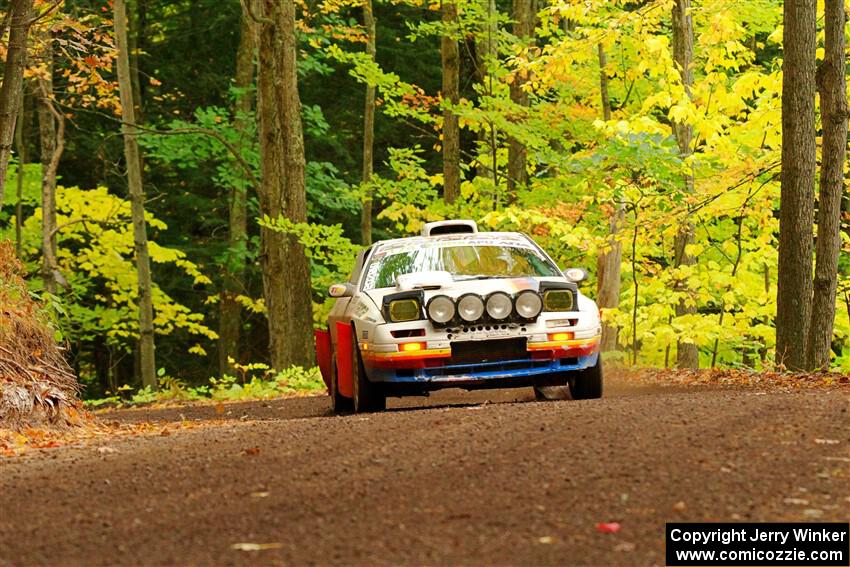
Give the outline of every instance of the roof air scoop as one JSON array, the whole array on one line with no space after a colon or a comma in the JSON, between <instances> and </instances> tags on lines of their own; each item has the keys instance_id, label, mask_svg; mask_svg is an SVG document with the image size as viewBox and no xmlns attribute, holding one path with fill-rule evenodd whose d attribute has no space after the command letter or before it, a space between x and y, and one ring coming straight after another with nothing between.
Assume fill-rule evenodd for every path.
<instances>
[{"instance_id":1,"label":"roof air scoop","mask_svg":"<svg viewBox=\"0 0 850 567\"><path fill-rule=\"evenodd\" d=\"M446 220L437 222L427 223L423 228L421 235L426 237L431 236L454 234L473 234L478 232L477 223L471 220Z\"/></svg>"}]
</instances>

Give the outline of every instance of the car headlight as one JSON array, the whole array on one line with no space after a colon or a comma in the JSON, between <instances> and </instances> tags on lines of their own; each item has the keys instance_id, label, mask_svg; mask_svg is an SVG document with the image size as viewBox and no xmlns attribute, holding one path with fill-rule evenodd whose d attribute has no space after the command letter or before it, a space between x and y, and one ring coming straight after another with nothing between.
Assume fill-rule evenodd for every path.
<instances>
[{"instance_id":1,"label":"car headlight","mask_svg":"<svg viewBox=\"0 0 850 567\"><path fill-rule=\"evenodd\" d=\"M434 323L443 324L447 323L454 318L456 311L455 305L452 299L444 295L432 297L427 304L426 312L428 316Z\"/></svg>"},{"instance_id":2,"label":"car headlight","mask_svg":"<svg viewBox=\"0 0 850 567\"><path fill-rule=\"evenodd\" d=\"M521 291L516 297L515 302L515 307L518 314L525 319L534 319L539 315L543 307L541 298L539 294L530 290Z\"/></svg>"},{"instance_id":3,"label":"car headlight","mask_svg":"<svg viewBox=\"0 0 850 567\"><path fill-rule=\"evenodd\" d=\"M484 302L481 297L474 294L466 294L460 298L457 304L457 309L461 319L467 322L472 322L481 318L485 310Z\"/></svg>"},{"instance_id":4,"label":"car headlight","mask_svg":"<svg viewBox=\"0 0 850 567\"><path fill-rule=\"evenodd\" d=\"M399 299L390 301L387 309L391 322L402 322L415 320L419 319L421 310L419 301L416 299Z\"/></svg>"},{"instance_id":5,"label":"car headlight","mask_svg":"<svg viewBox=\"0 0 850 567\"><path fill-rule=\"evenodd\" d=\"M571 311L574 307L574 298L572 290L546 290L543 295L543 304L545 311Z\"/></svg>"},{"instance_id":6,"label":"car headlight","mask_svg":"<svg viewBox=\"0 0 850 567\"><path fill-rule=\"evenodd\" d=\"M501 292L495 292L489 296L486 302L486 309L487 313L493 320L500 321L505 319L510 316L513 306L512 300L508 294Z\"/></svg>"}]
</instances>

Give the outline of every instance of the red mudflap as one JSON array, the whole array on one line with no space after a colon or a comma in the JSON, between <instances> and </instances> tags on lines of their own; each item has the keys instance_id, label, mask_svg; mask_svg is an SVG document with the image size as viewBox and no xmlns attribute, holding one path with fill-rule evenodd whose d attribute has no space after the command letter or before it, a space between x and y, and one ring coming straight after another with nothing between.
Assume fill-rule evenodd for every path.
<instances>
[{"instance_id":1,"label":"red mudflap","mask_svg":"<svg viewBox=\"0 0 850 567\"><path fill-rule=\"evenodd\" d=\"M331 387L331 339L329 330L316 329L314 332L316 353L317 360L323 380L329 390Z\"/></svg>"},{"instance_id":2,"label":"red mudflap","mask_svg":"<svg viewBox=\"0 0 850 567\"><path fill-rule=\"evenodd\" d=\"M337 333L336 350L337 380L338 391L341 395L349 398L353 397L353 383L352 379L353 375L354 354L352 350L353 338L353 333L352 326L346 323L336 322L336 329Z\"/></svg>"}]
</instances>

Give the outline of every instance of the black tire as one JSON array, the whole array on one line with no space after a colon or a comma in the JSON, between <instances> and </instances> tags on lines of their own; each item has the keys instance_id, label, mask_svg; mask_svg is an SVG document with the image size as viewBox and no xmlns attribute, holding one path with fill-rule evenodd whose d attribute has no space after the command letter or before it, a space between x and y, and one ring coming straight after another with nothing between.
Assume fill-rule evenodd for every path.
<instances>
[{"instance_id":1,"label":"black tire","mask_svg":"<svg viewBox=\"0 0 850 567\"><path fill-rule=\"evenodd\" d=\"M597 361L595 365L586 369L577 372L574 379L570 383L570 391L573 399L577 400L586 399L597 399L602 397L603 389L603 377L601 357L597 357Z\"/></svg>"},{"instance_id":2,"label":"black tire","mask_svg":"<svg viewBox=\"0 0 850 567\"><path fill-rule=\"evenodd\" d=\"M356 334L352 333L352 345L353 365L352 377L354 394L353 399L353 408L355 413L382 411L386 409L386 397L379 387L368 380L359 349Z\"/></svg>"},{"instance_id":3,"label":"black tire","mask_svg":"<svg viewBox=\"0 0 850 567\"><path fill-rule=\"evenodd\" d=\"M536 401L550 401L567 400L571 399L570 389L566 386L533 386Z\"/></svg>"},{"instance_id":4,"label":"black tire","mask_svg":"<svg viewBox=\"0 0 850 567\"><path fill-rule=\"evenodd\" d=\"M331 406L333 413L337 414L348 413L352 412L354 408L352 399L341 395L338 388L338 380L336 362L332 360L331 371L331 387L329 392L331 399Z\"/></svg>"}]
</instances>

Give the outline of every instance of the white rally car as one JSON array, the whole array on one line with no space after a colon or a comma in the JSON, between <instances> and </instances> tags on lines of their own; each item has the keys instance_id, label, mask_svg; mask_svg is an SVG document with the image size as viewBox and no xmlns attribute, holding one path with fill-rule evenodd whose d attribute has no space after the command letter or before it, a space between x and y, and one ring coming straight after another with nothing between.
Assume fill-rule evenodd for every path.
<instances>
[{"instance_id":1,"label":"white rally car","mask_svg":"<svg viewBox=\"0 0 850 567\"><path fill-rule=\"evenodd\" d=\"M360 253L349 281L330 287L330 295L337 298L329 317L328 329L316 331L317 358L336 411L374 411L386 408L386 396L425 395L432 390L454 387L471 389L533 386L538 398L549 397L550 386L568 386L573 399L600 398L603 382L598 348L602 329L597 304L579 292L577 284L587 277L583 269L560 270L552 259L526 234L507 232L479 232L474 221L444 221L426 225L421 236L381 241Z\"/></svg>"}]
</instances>

